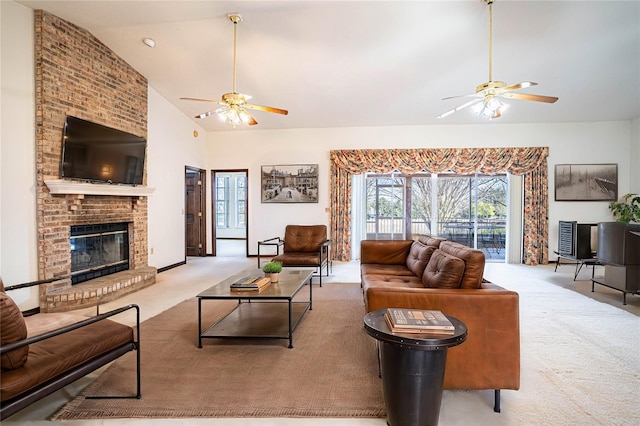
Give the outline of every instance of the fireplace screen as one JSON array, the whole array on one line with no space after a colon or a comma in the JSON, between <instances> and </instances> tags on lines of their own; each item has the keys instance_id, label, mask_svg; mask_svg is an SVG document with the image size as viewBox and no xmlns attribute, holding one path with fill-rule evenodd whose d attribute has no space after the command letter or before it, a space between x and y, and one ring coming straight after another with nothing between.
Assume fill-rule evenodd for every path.
<instances>
[{"instance_id":1,"label":"fireplace screen","mask_svg":"<svg viewBox=\"0 0 640 426\"><path fill-rule=\"evenodd\" d=\"M129 269L129 250L128 223L113 223L111 224L81 225L71 227L71 262L72 284L76 284L106 275Z\"/></svg>"}]
</instances>

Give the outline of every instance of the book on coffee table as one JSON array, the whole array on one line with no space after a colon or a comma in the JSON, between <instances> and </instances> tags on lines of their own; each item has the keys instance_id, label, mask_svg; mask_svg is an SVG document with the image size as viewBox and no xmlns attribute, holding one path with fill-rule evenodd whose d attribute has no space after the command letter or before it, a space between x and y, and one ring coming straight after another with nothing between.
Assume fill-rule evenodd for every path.
<instances>
[{"instance_id":1,"label":"book on coffee table","mask_svg":"<svg viewBox=\"0 0 640 426\"><path fill-rule=\"evenodd\" d=\"M236 281L229 286L232 291L258 291L266 287L270 284L270 277L251 276L247 276L249 277L244 277Z\"/></svg>"},{"instance_id":2,"label":"book on coffee table","mask_svg":"<svg viewBox=\"0 0 640 426\"><path fill-rule=\"evenodd\" d=\"M385 319L390 330L395 333L410 333L415 334L419 333L440 334L446 334L451 335L455 333L455 328L449 319L439 310L425 310L398 308L387 308L385 315Z\"/></svg>"}]
</instances>

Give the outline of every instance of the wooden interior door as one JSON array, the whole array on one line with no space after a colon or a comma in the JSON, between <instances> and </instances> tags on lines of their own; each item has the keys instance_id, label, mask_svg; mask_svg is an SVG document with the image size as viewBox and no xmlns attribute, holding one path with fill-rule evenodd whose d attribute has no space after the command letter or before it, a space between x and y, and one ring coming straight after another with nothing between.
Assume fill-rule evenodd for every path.
<instances>
[{"instance_id":1,"label":"wooden interior door","mask_svg":"<svg viewBox=\"0 0 640 426\"><path fill-rule=\"evenodd\" d=\"M205 194L205 170L186 167L185 172L185 224L186 256L206 256L206 242L205 233L206 229L205 220L205 204L204 200Z\"/></svg>"}]
</instances>

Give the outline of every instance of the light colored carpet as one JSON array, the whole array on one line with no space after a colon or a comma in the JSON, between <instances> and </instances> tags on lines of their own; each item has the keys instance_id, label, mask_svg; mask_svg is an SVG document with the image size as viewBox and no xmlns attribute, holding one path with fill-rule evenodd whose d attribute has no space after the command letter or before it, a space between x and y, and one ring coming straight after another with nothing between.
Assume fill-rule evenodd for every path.
<instances>
[{"instance_id":1,"label":"light colored carpet","mask_svg":"<svg viewBox=\"0 0 640 426\"><path fill-rule=\"evenodd\" d=\"M506 274L519 279L503 283L499 277L493 279L489 269L485 276L496 283L514 290L520 294L521 336L521 389L517 392L503 392L503 413L495 424L514 425L580 425L591 424L614 425L640 425L640 410L637 403L640 387L640 318L628 312L545 282L549 275L544 268L518 265L501 265L501 268L511 269L513 273ZM500 277L506 273L502 269Z\"/></svg>"}]
</instances>

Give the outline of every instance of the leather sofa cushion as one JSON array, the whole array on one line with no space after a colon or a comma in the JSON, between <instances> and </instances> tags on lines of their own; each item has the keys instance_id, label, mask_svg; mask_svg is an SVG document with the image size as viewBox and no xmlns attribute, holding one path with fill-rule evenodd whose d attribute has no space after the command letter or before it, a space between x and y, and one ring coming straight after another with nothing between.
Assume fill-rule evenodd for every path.
<instances>
[{"instance_id":1,"label":"leather sofa cushion","mask_svg":"<svg viewBox=\"0 0 640 426\"><path fill-rule=\"evenodd\" d=\"M367 289L379 287L384 288L396 288L400 289L413 288L420 288L425 289L421 279L412 275L400 276L392 274L386 275L378 274L376 275L370 275L366 276L364 292L366 293Z\"/></svg>"},{"instance_id":2,"label":"leather sofa cushion","mask_svg":"<svg viewBox=\"0 0 640 426\"><path fill-rule=\"evenodd\" d=\"M285 229L283 253L292 252L318 252L322 243L327 240L327 229L326 225L287 225Z\"/></svg>"},{"instance_id":3,"label":"leather sofa cushion","mask_svg":"<svg viewBox=\"0 0 640 426\"><path fill-rule=\"evenodd\" d=\"M407 267L412 273L418 277L422 277L425 269L430 259L432 254L436 248L432 246L425 245L417 241L415 241L412 245L409 253L407 257L406 262Z\"/></svg>"},{"instance_id":4,"label":"leather sofa cushion","mask_svg":"<svg viewBox=\"0 0 640 426\"><path fill-rule=\"evenodd\" d=\"M446 241L446 239L441 237L436 237L429 235L422 235L418 237L418 241L425 245L432 246L436 248L439 248L439 246L442 241Z\"/></svg>"},{"instance_id":5,"label":"leather sofa cushion","mask_svg":"<svg viewBox=\"0 0 640 426\"><path fill-rule=\"evenodd\" d=\"M465 263L460 259L444 252L438 249L436 249L431 256L423 275L422 281L425 287L432 288L460 288L461 281L465 268Z\"/></svg>"},{"instance_id":6,"label":"leather sofa cushion","mask_svg":"<svg viewBox=\"0 0 640 426\"><path fill-rule=\"evenodd\" d=\"M319 266L321 263L321 261L318 250L314 252L296 252L284 253L280 255L273 257L272 261L280 262L285 266Z\"/></svg>"},{"instance_id":7,"label":"leather sofa cushion","mask_svg":"<svg viewBox=\"0 0 640 426\"><path fill-rule=\"evenodd\" d=\"M361 276L378 275L387 275L410 276L416 276L412 271L408 269L406 265L380 264L361 264Z\"/></svg>"},{"instance_id":8,"label":"leather sofa cushion","mask_svg":"<svg viewBox=\"0 0 640 426\"><path fill-rule=\"evenodd\" d=\"M464 262L464 271L460 285L460 288L469 289L476 289L481 287L485 265L485 254L480 250L470 248L461 244L449 241L443 241L440 245L439 249L444 252L460 259Z\"/></svg>"},{"instance_id":9,"label":"leather sofa cushion","mask_svg":"<svg viewBox=\"0 0 640 426\"><path fill-rule=\"evenodd\" d=\"M78 366L111 350L133 341L134 336L132 327L109 320L104 320L30 345L28 358L22 367L8 371L3 371L0 383L0 400L4 401L25 392L42 383L74 369Z\"/></svg>"},{"instance_id":10,"label":"leather sofa cushion","mask_svg":"<svg viewBox=\"0 0 640 426\"><path fill-rule=\"evenodd\" d=\"M0 340L2 345L16 342L27 338L27 328L22 314L20 310L13 300L5 292L0 292ZM1 366L2 370L12 370L21 367L26 362L28 355L29 347L25 346L6 353L1 356Z\"/></svg>"}]
</instances>

